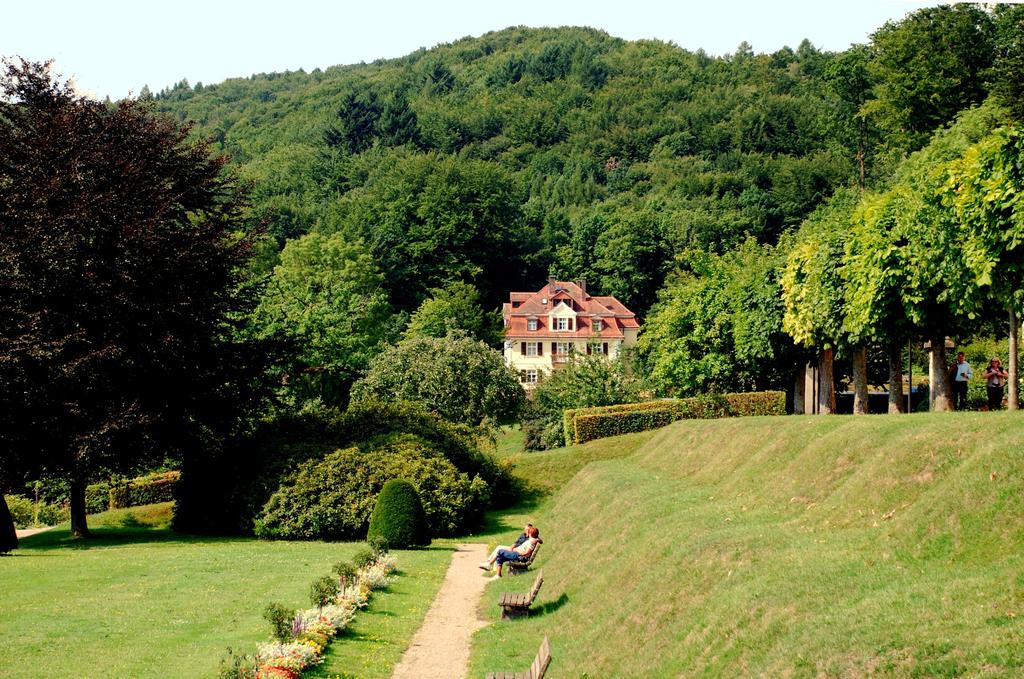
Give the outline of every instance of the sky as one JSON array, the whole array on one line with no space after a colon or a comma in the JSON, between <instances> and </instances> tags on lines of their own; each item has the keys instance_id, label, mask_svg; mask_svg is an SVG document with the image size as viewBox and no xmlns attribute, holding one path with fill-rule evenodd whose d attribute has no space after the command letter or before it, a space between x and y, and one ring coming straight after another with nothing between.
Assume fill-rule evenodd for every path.
<instances>
[{"instance_id":1,"label":"sky","mask_svg":"<svg viewBox=\"0 0 1024 679\"><path fill-rule=\"evenodd\" d=\"M896 0L624 0L519 0L515 2L472 0L284 1L186 0L164 1L38 0L7 3L0 19L0 55L38 61L54 59L56 72L73 80L80 92L116 99L139 92L144 84L156 92L185 78L192 84L210 84L255 73L318 68L402 56L418 49L513 26L590 26L628 40L653 38L717 55L732 52L744 40L758 52L771 52L787 45L794 48L805 38L821 49L841 50L853 43L867 42L869 34L889 20L898 20L910 12L939 2Z\"/></svg>"}]
</instances>

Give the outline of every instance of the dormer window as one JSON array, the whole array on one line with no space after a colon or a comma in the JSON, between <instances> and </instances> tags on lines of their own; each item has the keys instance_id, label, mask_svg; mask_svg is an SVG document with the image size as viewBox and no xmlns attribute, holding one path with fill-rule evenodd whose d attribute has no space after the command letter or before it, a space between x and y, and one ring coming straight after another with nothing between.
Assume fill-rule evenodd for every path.
<instances>
[{"instance_id":1,"label":"dormer window","mask_svg":"<svg viewBox=\"0 0 1024 679\"><path fill-rule=\"evenodd\" d=\"M601 319L594 319L593 324L593 328L594 332L601 332L603 328L603 323Z\"/></svg>"},{"instance_id":2,"label":"dormer window","mask_svg":"<svg viewBox=\"0 0 1024 679\"><path fill-rule=\"evenodd\" d=\"M569 331L569 319L564 317L560 317L555 319L555 331Z\"/></svg>"},{"instance_id":3,"label":"dormer window","mask_svg":"<svg viewBox=\"0 0 1024 679\"><path fill-rule=\"evenodd\" d=\"M536 331L538 328L538 320L535 318L529 318L528 321L528 331Z\"/></svg>"}]
</instances>

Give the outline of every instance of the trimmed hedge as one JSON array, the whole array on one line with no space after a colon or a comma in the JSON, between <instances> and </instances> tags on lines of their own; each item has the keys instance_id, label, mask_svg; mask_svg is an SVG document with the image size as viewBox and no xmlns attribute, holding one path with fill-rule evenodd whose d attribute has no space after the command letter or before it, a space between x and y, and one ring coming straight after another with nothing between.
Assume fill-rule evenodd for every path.
<instances>
[{"instance_id":1,"label":"trimmed hedge","mask_svg":"<svg viewBox=\"0 0 1024 679\"><path fill-rule=\"evenodd\" d=\"M89 515L111 509L124 508L171 501L174 500L175 488L180 479L180 471L169 471L168 472L156 473L120 482L101 482L89 485L86 489L86 510Z\"/></svg>"},{"instance_id":2,"label":"trimmed hedge","mask_svg":"<svg viewBox=\"0 0 1024 679\"><path fill-rule=\"evenodd\" d=\"M378 497L369 522L368 539L380 539L391 548L405 548L429 545L431 541L421 501L414 485L406 479L392 479L385 484Z\"/></svg>"},{"instance_id":3,"label":"trimmed hedge","mask_svg":"<svg viewBox=\"0 0 1024 679\"><path fill-rule=\"evenodd\" d=\"M563 418L565 445L572 445L607 437L659 428L681 419L711 419L729 417L767 415L772 416L785 415L785 393L781 391L769 391L718 395L712 394L687 399L654 401L632 404L565 410Z\"/></svg>"}]
</instances>

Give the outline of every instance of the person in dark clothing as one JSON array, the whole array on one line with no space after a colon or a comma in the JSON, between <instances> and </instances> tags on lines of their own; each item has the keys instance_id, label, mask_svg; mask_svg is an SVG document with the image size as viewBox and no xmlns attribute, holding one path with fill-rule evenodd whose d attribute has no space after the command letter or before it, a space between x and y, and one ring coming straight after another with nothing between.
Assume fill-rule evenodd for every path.
<instances>
[{"instance_id":1,"label":"person in dark clothing","mask_svg":"<svg viewBox=\"0 0 1024 679\"><path fill-rule=\"evenodd\" d=\"M1001 409L1003 398L1003 392L1006 381L1009 376L1008 372L1002 368L1000 358L992 358L984 373L987 385L988 409L992 411Z\"/></svg>"}]
</instances>

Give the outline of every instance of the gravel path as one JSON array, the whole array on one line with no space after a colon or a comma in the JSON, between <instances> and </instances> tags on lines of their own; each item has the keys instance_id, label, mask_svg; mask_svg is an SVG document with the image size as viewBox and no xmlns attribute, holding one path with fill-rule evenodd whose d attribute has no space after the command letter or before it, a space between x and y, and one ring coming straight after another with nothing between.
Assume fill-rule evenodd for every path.
<instances>
[{"instance_id":1,"label":"gravel path","mask_svg":"<svg viewBox=\"0 0 1024 679\"><path fill-rule=\"evenodd\" d=\"M444 581L421 626L394 672L392 679L460 679L467 674L470 651L470 640L473 632L488 624L477 617L477 605L488 581L477 565L487 557L487 547L483 544L462 544L457 547Z\"/></svg>"}]
</instances>

